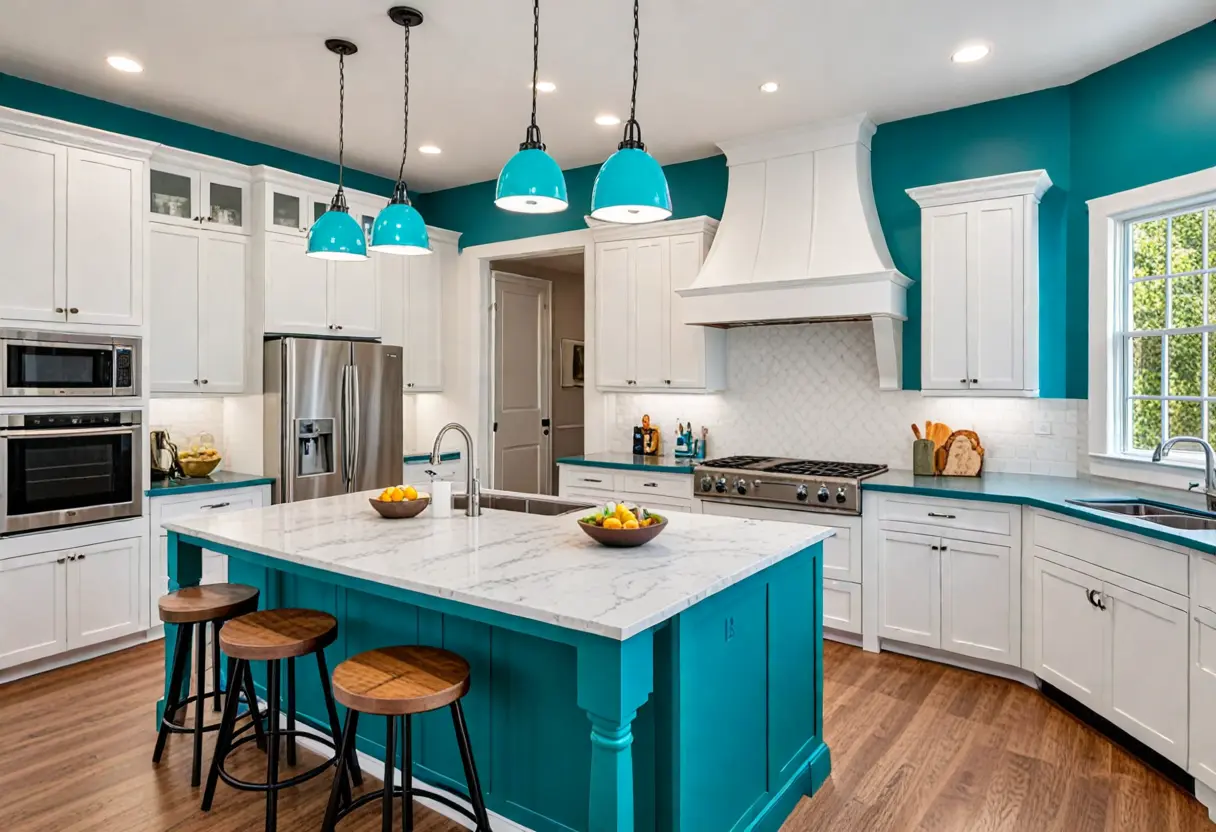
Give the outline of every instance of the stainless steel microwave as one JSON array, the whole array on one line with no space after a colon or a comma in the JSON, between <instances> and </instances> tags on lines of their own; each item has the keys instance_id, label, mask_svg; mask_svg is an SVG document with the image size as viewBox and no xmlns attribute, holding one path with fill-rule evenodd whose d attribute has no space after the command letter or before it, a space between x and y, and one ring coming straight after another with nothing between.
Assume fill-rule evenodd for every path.
<instances>
[{"instance_id":1,"label":"stainless steel microwave","mask_svg":"<svg viewBox=\"0 0 1216 832\"><path fill-rule=\"evenodd\" d=\"M139 337L115 337L69 333L0 329L0 397L34 396L139 396L140 341Z\"/></svg>"}]
</instances>

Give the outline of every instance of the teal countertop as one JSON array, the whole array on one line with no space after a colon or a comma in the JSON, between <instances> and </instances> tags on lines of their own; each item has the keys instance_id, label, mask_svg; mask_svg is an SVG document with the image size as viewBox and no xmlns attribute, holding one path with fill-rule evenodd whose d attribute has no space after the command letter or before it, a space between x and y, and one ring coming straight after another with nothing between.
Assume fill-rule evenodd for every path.
<instances>
[{"instance_id":1,"label":"teal countertop","mask_svg":"<svg viewBox=\"0 0 1216 832\"><path fill-rule=\"evenodd\" d=\"M559 458L556 464L574 465L625 470L635 470L666 473L691 474L696 466L702 463L702 460L678 458L670 455L652 456L645 456L621 453L604 452L584 455Z\"/></svg>"},{"instance_id":2,"label":"teal countertop","mask_svg":"<svg viewBox=\"0 0 1216 832\"><path fill-rule=\"evenodd\" d=\"M430 453L428 452L406 454L404 457L404 464L429 464L430 460ZM441 453L441 461L445 462L459 460L461 456L460 451L446 451Z\"/></svg>"},{"instance_id":3,"label":"teal countertop","mask_svg":"<svg viewBox=\"0 0 1216 832\"><path fill-rule=\"evenodd\" d=\"M150 488L145 491L145 496L155 497L213 491L218 490L266 485L273 485L275 478L224 471L218 471L205 478L193 478L171 479L152 482Z\"/></svg>"},{"instance_id":4,"label":"teal countertop","mask_svg":"<svg viewBox=\"0 0 1216 832\"><path fill-rule=\"evenodd\" d=\"M1111 514L1072 504L1068 500L1144 500L1191 510L1206 511L1204 494L1100 478L1072 478L1018 474L988 473L976 478L917 476L906 470L892 470L863 481L863 491L905 493L951 499L1016 504L1040 508L1216 555L1216 531L1194 531L1175 529L1132 517Z\"/></svg>"}]
</instances>

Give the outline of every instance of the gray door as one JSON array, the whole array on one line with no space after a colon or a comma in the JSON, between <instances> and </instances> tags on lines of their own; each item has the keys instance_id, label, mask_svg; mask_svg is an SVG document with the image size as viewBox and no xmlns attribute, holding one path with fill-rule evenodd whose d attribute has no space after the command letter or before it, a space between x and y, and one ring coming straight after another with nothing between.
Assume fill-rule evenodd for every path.
<instances>
[{"instance_id":1,"label":"gray door","mask_svg":"<svg viewBox=\"0 0 1216 832\"><path fill-rule=\"evenodd\" d=\"M337 495L347 492L348 451L345 426L347 411L344 384L351 358L350 342L315 339L288 338L283 340L283 422L279 439L283 444L285 486L282 500L289 502Z\"/></svg>"},{"instance_id":2,"label":"gray door","mask_svg":"<svg viewBox=\"0 0 1216 832\"><path fill-rule=\"evenodd\" d=\"M550 430L548 426L551 364L550 283L544 280L494 272L495 312L494 421L497 425L493 438L493 484L496 489L538 494L551 494Z\"/></svg>"},{"instance_id":3,"label":"gray door","mask_svg":"<svg viewBox=\"0 0 1216 832\"><path fill-rule=\"evenodd\" d=\"M403 348L356 341L352 346L351 396L354 403L352 428L349 434L353 437L352 460L352 491L379 490L403 481Z\"/></svg>"}]
</instances>

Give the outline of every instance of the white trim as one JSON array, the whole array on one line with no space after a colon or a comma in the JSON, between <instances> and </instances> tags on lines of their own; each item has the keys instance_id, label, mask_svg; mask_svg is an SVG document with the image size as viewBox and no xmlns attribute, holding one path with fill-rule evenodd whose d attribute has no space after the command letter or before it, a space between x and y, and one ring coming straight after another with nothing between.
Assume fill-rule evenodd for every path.
<instances>
[{"instance_id":1,"label":"white trim","mask_svg":"<svg viewBox=\"0 0 1216 832\"><path fill-rule=\"evenodd\" d=\"M1216 824L1216 790L1210 787L1199 779L1195 780L1195 797L1208 811L1210 820Z\"/></svg>"},{"instance_id":2,"label":"white trim","mask_svg":"<svg viewBox=\"0 0 1216 832\"><path fill-rule=\"evenodd\" d=\"M601 242L695 233L716 233L720 222L704 215L691 218L633 225L605 222L588 216L584 218L593 235L595 242Z\"/></svg>"},{"instance_id":3,"label":"white trim","mask_svg":"<svg viewBox=\"0 0 1216 832\"><path fill-rule=\"evenodd\" d=\"M1053 183L1045 170L1041 169L910 188L905 191L922 208L934 207L983 200L1020 196L1031 196L1037 203Z\"/></svg>"},{"instance_id":4,"label":"white trim","mask_svg":"<svg viewBox=\"0 0 1216 832\"><path fill-rule=\"evenodd\" d=\"M17 665L0 672L0 686L25 678L94 659L163 638L163 626L159 625L152 629L134 633L109 641L59 653L45 658Z\"/></svg>"},{"instance_id":5,"label":"white trim","mask_svg":"<svg viewBox=\"0 0 1216 832\"><path fill-rule=\"evenodd\" d=\"M61 144L134 159L148 160L160 145L157 143L6 107L0 107L0 131L46 140Z\"/></svg>"},{"instance_id":6,"label":"white trim","mask_svg":"<svg viewBox=\"0 0 1216 832\"><path fill-rule=\"evenodd\" d=\"M879 639L881 651L892 652L976 672L1007 679L1035 689L1039 688L1038 680L1034 674L1017 666L968 657L948 651L914 645L885 638Z\"/></svg>"},{"instance_id":7,"label":"white trim","mask_svg":"<svg viewBox=\"0 0 1216 832\"><path fill-rule=\"evenodd\" d=\"M203 154L176 148L161 144L153 152L151 158L151 166L161 170L161 165L171 165L210 174L216 174L246 183L252 183L251 168L246 165Z\"/></svg>"}]
</instances>

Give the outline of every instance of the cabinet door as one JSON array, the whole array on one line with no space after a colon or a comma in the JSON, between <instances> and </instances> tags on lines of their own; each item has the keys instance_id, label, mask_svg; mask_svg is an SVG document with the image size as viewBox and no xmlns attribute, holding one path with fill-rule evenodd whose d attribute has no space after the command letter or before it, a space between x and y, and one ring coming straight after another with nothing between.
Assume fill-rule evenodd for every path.
<instances>
[{"instance_id":1,"label":"cabinet door","mask_svg":"<svg viewBox=\"0 0 1216 832\"><path fill-rule=\"evenodd\" d=\"M67 647L66 582L66 552L45 552L0 561L0 668L10 667L63 652Z\"/></svg>"},{"instance_id":2,"label":"cabinet door","mask_svg":"<svg viewBox=\"0 0 1216 832\"><path fill-rule=\"evenodd\" d=\"M922 212L922 259L925 271L922 280L922 389L955 391L969 388L967 296L968 274L974 261L974 253L970 250L969 219L968 208L964 205L928 209Z\"/></svg>"},{"instance_id":3,"label":"cabinet door","mask_svg":"<svg viewBox=\"0 0 1216 832\"><path fill-rule=\"evenodd\" d=\"M1017 665L1020 660L1019 633L1012 614L1021 593L1012 592L1011 580L1013 556L1010 547L946 539L941 542L942 582L942 649L991 661Z\"/></svg>"},{"instance_id":4,"label":"cabinet door","mask_svg":"<svg viewBox=\"0 0 1216 832\"><path fill-rule=\"evenodd\" d=\"M879 535L879 632L881 636L905 642L936 648L941 647L941 558L938 550L939 537L881 530Z\"/></svg>"},{"instance_id":5,"label":"cabinet door","mask_svg":"<svg viewBox=\"0 0 1216 832\"><path fill-rule=\"evenodd\" d=\"M141 615L142 595L140 588L141 540L136 538L83 547L73 550L74 560L69 559L67 566L67 610L68 648L73 649L113 639L142 629Z\"/></svg>"},{"instance_id":6,"label":"cabinet door","mask_svg":"<svg viewBox=\"0 0 1216 832\"><path fill-rule=\"evenodd\" d=\"M407 299L405 304L406 314L407 351L405 368L407 392L440 391L443 386L442 332L442 262L440 253L436 251L431 254L407 257L406 272Z\"/></svg>"},{"instance_id":7,"label":"cabinet door","mask_svg":"<svg viewBox=\"0 0 1216 832\"><path fill-rule=\"evenodd\" d=\"M598 387L626 388L633 379L635 318L630 275L633 256L629 240L597 244L595 257L596 283L596 341L594 342L597 372L596 383Z\"/></svg>"},{"instance_id":8,"label":"cabinet door","mask_svg":"<svg viewBox=\"0 0 1216 832\"><path fill-rule=\"evenodd\" d=\"M272 185L265 185L265 205L266 215L264 219L266 230L299 237L305 235L311 222L309 215L309 198L304 192Z\"/></svg>"},{"instance_id":9,"label":"cabinet door","mask_svg":"<svg viewBox=\"0 0 1216 832\"><path fill-rule=\"evenodd\" d=\"M151 342L156 346L150 353L151 389L155 392L198 392L200 379L199 362L199 321L201 312L198 306L203 237L198 230L153 223L149 231L149 269L151 284Z\"/></svg>"},{"instance_id":10,"label":"cabinet door","mask_svg":"<svg viewBox=\"0 0 1216 832\"><path fill-rule=\"evenodd\" d=\"M202 236L202 261L198 300L199 360L200 389L204 392L219 393L242 393L245 385L246 289L248 255L248 243L245 237L223 232L210 232Z\"/></svg>"},{"instance_id":11,"label":"cabinet door","mask_svg":"<svg viewBox=\"0 0 1216 832\"><path fill-rule=\"evenodd\" d=\"M980 202L970 207L968 248L972 255L967 284L967 361L972 387L982 390L1015 390L1024 388L1023 366L1024 346L1024 204L1021 196Z\"/></svg>"},{"instance_id":12,"label":"cabinet door","mask_svg":"<svg viewBox=\"0 0 1216 832\"><path fill-rule=\"evenodd\" d=\"M284 235L269 235L264 238L266 291L265 328L267 333L290 334L332 334L328 327L328 261L306 256L306 241Z\"/></svg>"},{"instance_id":13,"label":"cabinet door","mask_svg":"<svg viewBox=\"0 0 1216 832\"><path fill-rule=\"evenodd\" d=\"M1101 580L1036 557L1034 565L1035 599L1035 653L1032 667L1037 676L1093 710L1105 713L1105 620L1103 612L1088 601L1087 592L1101 590Z\"/></svg>"},{"instance_id":14,"label":"cabinet door","mask_svg":"<svg viewBox=\"0 0 1216 832\"><path fill-rule=\"evenodd\" d=\"M405 347L407 336L406 318L408 261L413 258L376 252L370 253L378 277L380 298L379 321L381 339L383 344ZM409 374L408 364L409 356L405 355L404 376Z\"/></svg>"},{"instance_id":15,"label":"cabinet door","mask_svg":"<svg viewBox=\"0 0 1216 832\"><path fill-rule=\"evenodd\" d=\"M368 258L360 261L333 261L330 270L330 288L329 323L339 335L351 337L375 337L379 335L379 284L373 260Z\"/></svg>"},{"instance_id":16,"label":"cabinet door","mask_svg":"<svg viewBox=\"0 0 1216 832\"><path fill-rule=\"evenodd\" d=\"M636 388L655 390L668 388L670 360L670 298L671 294L670 259L670 241L666 238L636 240L633 256L632 285L634 328L634 358L632 379Z\"/></svg>"},{"instance_id":17,"label":"cabinet door","mask_svg":"<svg viewBox=\"0 0 1216 832\"><path fill-rule=\"evenodd\" d=\"M149 166L148 203L148 219L152 222L198 228L201 216L199 187L200 177L197 171L154 162Z\"/></svg>"},{"instance_id":18,"label":"cabinet door","mask_svg":"<svg viewBox=\"0 0 1216 832\"><path fill-rule=\"evenodd\" d=\"M704 235L698 233L677 236L670 239L670 287L666 295L668 304L669 364L664 386L686 389L702 389L706 387L706 331L703 327L685 325L682 306L684 301L675 291L692 285L701 267L703 256Z\"/></svg>"},{"instance_id":19,"label":"cabinet door","mask_svg":"<svg viewBox=\"0 0 1216 832\"><path fill-rule=\"evenodd\" d=\"M143 229L143 162L83 150L69 148L67 194L67 297L70 322L115 325L138 325L142 323Z\"/></svg>"},{"instance_id":20,"label":"cabinet door","mask_svg":"<svg viewBox=\"0 0 1216 832\"><path fill-rule=\"evenodd\" d=\"M1109 720L1180 766L1187 766L1189 655L1189 617L1186 612L1108 582L1103 589L1104 616L1107 620L1109 645L1108 676Z\"/></svg>"},{"instance_id":21,"label":"cabinet door","mask_svg":"<svg viewBox=\"0 0 1216 832\"><path fill-rule=\"evenodd\" d=\"M0 202L0 249L4 254L0 261L0 318L30 321L64 321L66 304L66 255L67 153L64 147L46 142L0 133L0 180L11 197Z\"/></svg>"},{"instance_id":22,"label":"cabinet door","mask_svg":"<svg viewBox=\"0 0 1216 832\"><path fill-rule=\"evenodd\" d=\"M1216 788L1216 613L1193 606L1193 620L1191 624L1190 712L1189 759L1188 772L1211 788Z\"/></svg>"},{"instance_id":23,"label":"cabinet door","mask_svg":"<svg viewBox=\"0 0 1216 832\"><path fill-rule=\"evenodd\" d=\"M201 178L201 214L209 230L240 233L248 233L250 229L250 185L246 182L205 174Z\"/></svg>"}]
</instances>

